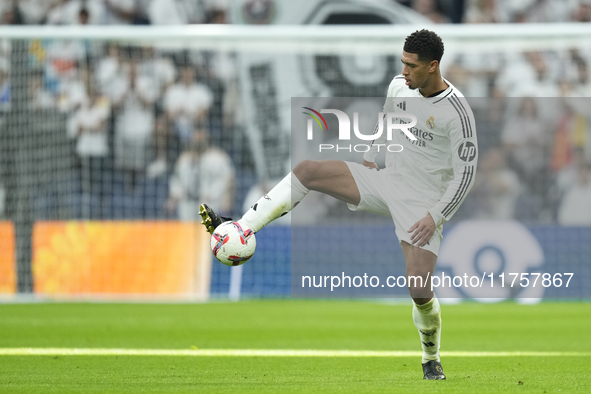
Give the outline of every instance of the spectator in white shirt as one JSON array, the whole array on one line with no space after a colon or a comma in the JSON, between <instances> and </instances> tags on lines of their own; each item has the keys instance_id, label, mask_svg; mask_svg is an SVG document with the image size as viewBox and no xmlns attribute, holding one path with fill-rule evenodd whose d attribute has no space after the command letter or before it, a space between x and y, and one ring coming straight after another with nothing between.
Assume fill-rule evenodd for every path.
<instances>
[{"instance_id":1,"label":"spectator in white shirt","mask_svg":"<svg viewBox=\"0 0 591 394\"><path fill-rule=\"evenodd\" d=\"M156 25L179 25L200 23L204 23L204 11L198 1L192 0L152 0L149 6L148 14L151 24Z\"/></svg>"},{"instance_id":2,"label":"spectator in white shirt","mask_svg":"<svg viewBox=\"0 0 591 394\"><path fill-rule=\"evenodd\" d=\"M68 77L63 79L58 88L59 99L58 104L58 109L63 112L67 112L70 114L75 113L81 106L86 105L87 107L89 98L87 89L89 84L89 74L87 68L75 66L73 70L69 73Z\"/></svg>"},{"instance_id":3,"label":"spectator in white shirt","mask_svg":"<svg viewBox=\"0 0 591 394\"><path fill-rule=\"evenodd\" d=\"M466 9L464 16L464 23L502 23L507 21L507 16L503 14L502 9L499 5L496 0L469 0Z\"/></svg>"},{"instance_id":4,"label":"spectator in white shirt","mask_svg":"<svg viewBox=\"0 0 591 394\"><path fill-rule=\"evenodd\" d=\"M177 71L173 62L170 57L164 55L160 52L155 51L153 47L146 46L141 48L141 63L139 63L139 73L153 80L153 82L158 90L159 95L166 91L175 81L177 76Z\"/></svg>"},{"instance_id":5,"label":"spectator in white shirt","mask_svg":"<svg viewBox=\"0 0 591 394\"><path fill-rule=\"evenodd\" d=\"M154 178L163 175L173 168L181 152L181 148L178 137L172 129L172 127L164 115L156 117L155 123L154 134L155 161L150 164L147 169L147 176L150 178Z\"/></svg>"},{"instance_id":6,"label":"spectator in white shirt","mask_svg":"<svg viewBox=\"0 0 591 394\"><path fill-rule=\"evenodd\" d=\"M181 80L176 84L170 87L167 91L164 98L164 109L169 120L174 124L175 130L183 143L188 143L194 130L201 127L204 127L208 116L208 112L213 100L212 94L208 87L195 81L195 72L191 67L186 66L181 69Z\"/></svg>"},{"instance_id":7,"label":"spectator in white shirt","mask_svg":"<svg viewBox=\"0 0 591 394\"><path fill-rule=\"evenodd\" d=\"M137 2L136 0L104 0L105 9L106 13L106 23L115 25L130 24L134 23L138 13Z\"/></svg>"},{"instance_id":8,"label":"spectator in white shirt","mask_svg":"<svg viewBox=\"0 0 591 394\"><path fill-rule=\"evenodd\" d=\"M502 151L497 148L492 148L487 152L479 166L479 175L476 179L471 195L476 205L475 211L473 215L474 218L496 220L508 220L513 218L516 204L520 191L520 186L517 174L506 166L505 160Z\"/></svg>"},{"instance_id":9,"label":"spectator in white shirt","mask_svg":"<svg viewBox=\"0 0 591 394\"><path fill-rule=\"evenodd\" d=\"M503 144L513 168L519 175L522 180L526 182L533 192L542 194L546 192L548 185L545 181L550 179L549 170L549 157L552 135L547 122L543 119L537 102L532 97L524 97L521 101L519 112L514 116L508 118L501 136Z\"/></svg>"},{"instance_id":10,"label":"spectator in white shirt","mask_svg":"<svg viewBox=\"0 0 591 394\"><path fill-rule=\"evenodd\" d=\"M17 4L24 23L33 25L40 24L44 23L48 14L49 10L60 2L60 0L19 0Z\"/></svg>"},{"instance_id":11,"label":"spectator in white shirt","mask_svg":"<svg viewBox=\"0 0 591 394\"><path fill-rule=\"evenodd\" d=\"M578 0L573 1L569 0L506 0L501 3L507 8L510 15L510 22L521 23L545 23L568 22L575 5Z\"/></svg>"},{"instance_id":12,"label":"spectator in white shirt","mask_svg":"<svg viewBox=\"0 0 591 394\"><path fill-rule=\"evenodd\" d=\"M588 0L583 0L578 3L574 7L573 11L571 15L571 22L591 22L591 2Z\"/></svg>"},{"instance_id":13,"label":"spectator in white shirt","mask_svg":"<svg viewBox=\"0 0 591 394\"><path fill-rule=\"evenodd\" d=\"M440 11L439 3L435 0L412 0L411 3L412 7L415 11L429 19L435 23L451 23L450 19Z\"/></svg>"},{"instance_id":14,"label":"spectator in white shirt","mask_svg":"<svg viewBox=\"0 0 591 394\"><path fill-rule=\"evenodd\" d=\"M152 80L138 74L138 65L133 62L129 65L129 72L124 81L125 93L116 104L119 109L115 122L115 168L123 170L126 175L126 184L131 188L135 187L138 176L145 171L149 159L150 147L154 130L154 104L158 93L155 88Z\"/></svg>"},{"instance_id":15,"label":"spectator in white shirt","mask_svg":"<svg viewBox=\"0 0 591 394\"><path fill-rule=\"evenodd\" d=\"M0 25L22 24L22 19L20 16L16 0L0 0Z\"/></svg>"},{"instance_id":16,"label":"spectator in white shirt","mask_svg":"<svg viewBox=\"0 0 591 394\"><path fill-rule=\"evenodd\" d=\"M506 54L506 56L504 68L500 69L495 82L496 93L508 97L523 97L527 96L540 97L556 97L559 95L558 84L558 78L562 72L559 59L555 53L551 52L528 51L522 53Z\"/></svg>"},{"instance_id":17,"label":"spectator in white shirt","mask_svg":"<svg viewBox=\"0 0 591 394\"><path fill-rule=\"evenodd\" d=\"M107 134L108 122L111 110L109 100L95 89L92 83L87 83L87 87L89 99L81 105L79 109L74 113L72 121L69 124L68 134L70 138L76 139L76 152L80 160L81 174L81 184L83 195L87 196L92 195L102 197L104 185L105 162L108 154L108 138Z\"/></svg>"},{"instance_id":18,"label":"spectator in white shirt","mask_svg":"<svg viewBox=\"0 0 591 394\"><path fill-rule=\"evenodd\" d=\"M96 78L100 91L113 101L118 101L125 92L122 88L124 84L125 72L122 65L121 52L119 45L115 43L108 43L106 50L106 55L98 61L95 73Z\"/></svg>"},{"instance_id":19,"label":"spectator in white shirt","mask_svg":"<svg viewBox=\"0 0 591 394\"><path fill-rule=\"evenodd\" d=\"M86 49L83 43L78 40L52 40L47 46L45 51L46 55L45 70L47 77L56 82L58 89L63 90L63 85L67 85L71 80L76 78L78 70L78 66L85 64L86 56Z\"/></svg>"},{"instance_id":20,"label":"spectator in white shirt","mask_svg":"<svg viewBox=\"0 0 591 394\"><path fill-rule=\"evenodd\" d=\"M167 205L167 210L171 213L176 211L180 220L187 221L200 220L199 207L202 202L207 202L214 209L221 214L228 216L231 210L234 193L233 183L234 179L234 169L229 155L221 149L209 146L208 133L202 130L194 133L188 148L179 158L175 167L175 171L170 182L170 195Z\"/></svg>"},{"instance_id":21,"label":"spectator in white shirt","mask_svg":"<svg viewBox=\"0 0 591 394\"><path fill-rule=\"evenodd\" d=\"M558 219L560 224L564 226L591 226L591 166L587 163L581 163L579 167L579 175L575 184L573 184L563 197L559 210Z\"/></svg>"},{"instance_id":22,"label":"spectator in white shirt","mask_svg":"<svg viewBox=\"0 0 591 394\"><path fill-rule=\"evenodd\" d=\"M56 25L75 25L84 24L80 17L81 11L86 10L88 14L87 24L94 25L104 24L106 11L102 0L64 0L50 11L47 18L47 24Z\"/></svg>"},{"instance_id":23,"label":"spectator in white shirt","mask_svg":"<svg viewBox=\"0 0 591 394\"><path fill-rule=\"evenodd\" d=\"M54 109L56 105L56 101L54 96L49 90L45 88L43 72L39 71L40 72L33 72L29 77L29 100L28 104L30 109L37 110Z\"/></svg>"},{"instance_id":24,"label":"spectator in white shirt","mask_svg":"<svg viewBox=\"0 0 591 394\"><path fill-rule=\"evenodd\" d=\"M565 194L573 185L577 183L581 166L586 162L583 148L579 147L575 147L573 148L569 147L572 157L570 161L560 168L556 175L556 185L560 194Z\"/></svg>"}]
</instances>

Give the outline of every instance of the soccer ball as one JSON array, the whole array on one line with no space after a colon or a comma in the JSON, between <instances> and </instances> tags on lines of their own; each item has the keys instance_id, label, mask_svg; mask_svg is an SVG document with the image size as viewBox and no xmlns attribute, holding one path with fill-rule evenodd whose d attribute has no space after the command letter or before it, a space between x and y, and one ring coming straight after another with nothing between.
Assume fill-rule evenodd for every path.
<instances>
[{"instance_id":1,"label":"soccer ball","mask_svg":"<svg viewBox=\"0 0 591 394\"><path fill-rule=\"evenodd\" d=\"M256 247L256 240L254 232L249 229L244 230L241 225L236 222L225 222L218 226L215 230L211 237L210 245L213 253L217 260L226 265L231 266L241 265L250 259L254 254Z\"/></svg>"}]
</instances>

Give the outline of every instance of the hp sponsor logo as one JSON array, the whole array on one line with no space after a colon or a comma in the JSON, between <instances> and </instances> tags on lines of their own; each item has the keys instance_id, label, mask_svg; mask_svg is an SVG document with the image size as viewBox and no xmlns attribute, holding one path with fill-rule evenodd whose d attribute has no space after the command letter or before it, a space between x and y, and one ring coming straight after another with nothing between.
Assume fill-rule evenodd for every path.
<instances>
[{"instance_id":1,"label":"hp sponsor logo","mask_svg":"<svg viewBox=\"0 0 591 394\"><path fill-rule=\"evenodd\" d=\"M476 148L474 144L472 142L466 141L459 146L458 153L458 157L465 162L469 162L473 160L475 158L476 154Z\"/></svg>"}]
</instances>

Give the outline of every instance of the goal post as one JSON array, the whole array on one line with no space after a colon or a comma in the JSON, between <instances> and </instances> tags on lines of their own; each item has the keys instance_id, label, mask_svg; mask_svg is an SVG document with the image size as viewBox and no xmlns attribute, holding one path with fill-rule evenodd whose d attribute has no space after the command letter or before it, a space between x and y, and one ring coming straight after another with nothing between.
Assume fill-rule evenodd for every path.
<instances>
[{"instance_id":1,"label":"goal post","mask_svg":"<svg viewBox=\"0 0 591 394\"><path fill-rule=\"evenodd\" d=\"M550 24L485 24L463 25L434 25L426 26L410 25L316 26L312 25L298 26L289 25L277 26L218 25L152 26L0 26L0 36L8 40L18 40L51 39L55 40L78 39L109 41L140 45L158 46L220 51L226 50L268 52L275 53L279 51L347 54L352 50L364 50L383 53L394 52L410 32L424 27L433 29L443 38L447 49L454 51L475 52L533 50L557 50L586 46L591 33L591 28L585 23L554 23Z\"/></svg>"}]
</instances>

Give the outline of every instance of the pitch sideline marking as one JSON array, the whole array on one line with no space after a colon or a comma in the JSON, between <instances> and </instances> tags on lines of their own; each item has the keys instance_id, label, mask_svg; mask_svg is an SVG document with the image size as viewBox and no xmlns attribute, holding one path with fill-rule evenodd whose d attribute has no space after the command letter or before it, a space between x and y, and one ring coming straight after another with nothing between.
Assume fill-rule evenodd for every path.
<instances>
[{"instance_id":1,"label":"pitch sideline marking","mask_svg":"<svg viewBox=\"0 0 591 394\"><path fill-rule=\"evenodd\" d=\"M302 350L258 349L200 349L196 350L170 349L111 349L89 348L0 348L0 356L6 356L10 355L23 356L31 355L36 356L44 355L51 356L68 356L72 355L93 356L184 356L209 357L214 356L251 357L255 356L260 357L418 357L422 356L422 351L380 351L348 350ZM591 356L591 352L549 352L521 351L502 352L441 351L441 357L517 357L521 356L532 357L556 356L565 357L584 357Z\"/></svg>"}]
</instances>

